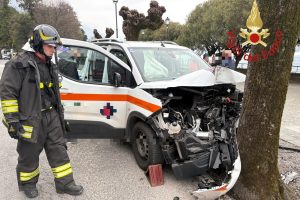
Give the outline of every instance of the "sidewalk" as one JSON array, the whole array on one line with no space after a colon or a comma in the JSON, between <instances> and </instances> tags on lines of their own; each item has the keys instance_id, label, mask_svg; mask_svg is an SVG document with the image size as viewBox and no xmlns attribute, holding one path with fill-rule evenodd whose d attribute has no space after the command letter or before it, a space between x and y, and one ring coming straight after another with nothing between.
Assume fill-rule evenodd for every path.
<instances>
[{"instance_id":1,"label":"sidewalk","mask_svg":"<svg viewBox=\"0 0 300 200\"><path fill-rule=\"evenodd\" d=\"M291 126L289 127L281 127L280 138L281 139L285 141L295 145L299 147L300 150L300 126Z\"/></svg>"},{"instance_id":2,"label":"sidewalk","mask_svg":"<svg viewBox=\"0 0 300 200\"><path fill-rule=\"evenodd\" d=\"M289 86L285 105L282 119L280 137L283 140L293 144L299 147L300 147L300 83L290 83Z\"/></svg>"}]
</instances>

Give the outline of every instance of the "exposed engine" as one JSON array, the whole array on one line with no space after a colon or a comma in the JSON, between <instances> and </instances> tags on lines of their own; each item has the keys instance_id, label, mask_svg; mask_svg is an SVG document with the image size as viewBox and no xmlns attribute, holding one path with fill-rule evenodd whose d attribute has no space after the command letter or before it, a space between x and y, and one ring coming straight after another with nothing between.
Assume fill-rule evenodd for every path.
<instances>
[{"instance_id":1,"label":"exposed engine","mask_svg":"<svg viewBox=\"0 0 300 200\"><path fill-rule=\"evenodd\" d=\"M213 171L229 171L233 168L233 164L238 155L238 151L236 141L236 125L241 109L242 93L237 90L234 85L228 84L208 87L195 88L189 87L172 88L161 90L154 90L150 91L153 95L162 100L163 104L162 110L151 118L149 122L159 135L164 157L167 164L171 164L176 178L184 178L207 174Z\"/></svg>"}]
</instances>

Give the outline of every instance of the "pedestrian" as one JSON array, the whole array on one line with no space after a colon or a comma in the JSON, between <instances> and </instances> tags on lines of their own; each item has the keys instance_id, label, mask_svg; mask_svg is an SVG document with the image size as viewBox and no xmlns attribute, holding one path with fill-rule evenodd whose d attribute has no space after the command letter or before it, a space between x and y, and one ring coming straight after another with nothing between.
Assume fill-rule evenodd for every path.
<instances>
[{"instance_id":1,"label":"pedestrian","mask_svg":"<svg viewBox=\"0 0 300 200\"><path fill-rule=\"evenodd\" d=\"M207 63L211 63L209 61L209 56L206 52L203 56L203 61L204 59Z\"/></svg>"},{"instance_id":2,"label":"pedestrian","mask_svg":"<svg viewBox=\"0 0 300 200\"><path fill-rule=\"evenodd\" d=\"M18 163L16 168L19 191L23 191L28 198L33 198L38 196L38 191L36 187L39 175L39 156L42 150L44 149L53 173L57 193L65 193L71 195L80 195L83 191L83 187L75 184L73 177L73 172L67 152L67 148L64 136L65 132L65 126L62 106L59 93L59 80L57 70L51 61L52 57L55 53L57 45L61 45L60 37L56 29L49 25L42 24L37 26L33 31L33 34L29 41L32 51L26 51L10 61L6 63L0 83L0 93L2 109L4 116L3 123L7 126L10 137L18 140L17 146L18 158Z\"/></svg>"}]
</instances>

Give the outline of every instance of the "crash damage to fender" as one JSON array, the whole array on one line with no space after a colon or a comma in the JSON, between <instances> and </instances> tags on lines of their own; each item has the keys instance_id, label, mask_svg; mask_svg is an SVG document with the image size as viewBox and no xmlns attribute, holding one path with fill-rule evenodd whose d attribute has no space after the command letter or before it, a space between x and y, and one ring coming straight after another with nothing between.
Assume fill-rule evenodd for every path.
<instances>
[{"instance_id":1,"label":"crash damage to fender","mask_svg":"<svg viewBox=\"0 0 300 200\"><path fill-rule=\"evenodd\" d=\"M146 84L141 86L149 93L162 101L162 109L154 113L147 121L152 127L158 135L165 163L171 165L173 172L177 179L181 179L193 177L199 177L198 186L196 190L192 192L194 196L207 199L214 199L228 192L234 185L240 175L241 166L236 138L236 131L241 108L243 93L236 88L235 83L244 80L244 77L226 70L221 69L214 74L199 71L179 78L164 84L158 84L156 88L151 88L151 86ZM188 86L188 82L192 83L190 77L194 77L198 74L205 75L205 84L201 85L201 79L197 87L194 79L193 86ZM226 78L219 73L226 73Z\"/></svg>"}]
</instances>

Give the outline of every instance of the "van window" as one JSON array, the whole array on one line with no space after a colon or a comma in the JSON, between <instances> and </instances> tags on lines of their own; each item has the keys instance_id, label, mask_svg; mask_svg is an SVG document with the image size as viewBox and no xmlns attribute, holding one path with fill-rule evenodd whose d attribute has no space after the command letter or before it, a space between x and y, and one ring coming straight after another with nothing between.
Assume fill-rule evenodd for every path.
<instances>
[{"instance_id":1,"label":"van window","mask_svg":"<svg viewBox=\"0 0 300 200\"><path fill-rule=\"evenodd\" d=\"M133 47L129 49L129 50L145 82L171 80L192 72L199 70L206 70L211 71L210 66L197 55L189 49L176 49L160 47Z\"/></svg>"},{"instance_id":2,"label":"van window","mask_svg":"<svg viewBox=\"0 0 300 200\"><path fill-rule=\"evenodd\" d=\"M66 77L76 81L109 85L113 85L113 77L115 72L117 72L121 75L122 81L125 85L126 75L126 69L114 62L110 58L103 54L94 50L80 47L60 46L57 51L58 57L58 67L61 74Z\"/></svg>"},{"instance_id":3,"label":"van window","mask_svg":"<svg viewBox=\"0 0 300 200\"><path fill-rule=\"evenodd\" d=\"M125 63L131 67L130 61L129 60L125 53L126 52L121 51L123 50L115 49L111 49L110 52L111 53L117 57Z\"/></svg>"}]
</instances>

